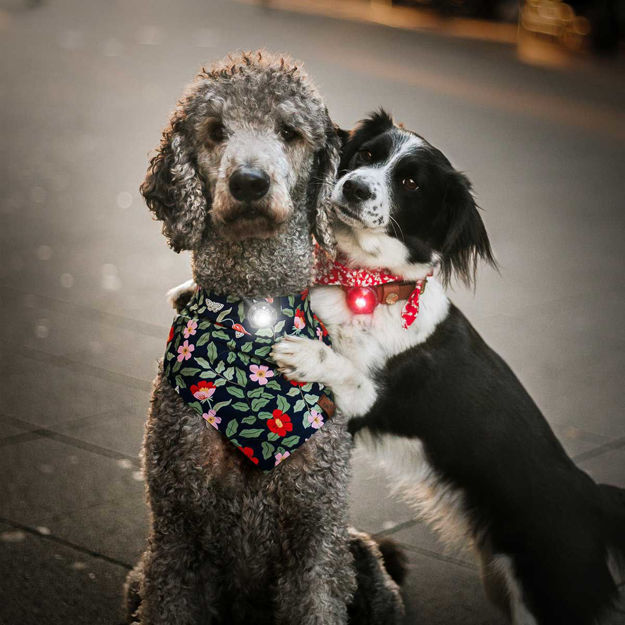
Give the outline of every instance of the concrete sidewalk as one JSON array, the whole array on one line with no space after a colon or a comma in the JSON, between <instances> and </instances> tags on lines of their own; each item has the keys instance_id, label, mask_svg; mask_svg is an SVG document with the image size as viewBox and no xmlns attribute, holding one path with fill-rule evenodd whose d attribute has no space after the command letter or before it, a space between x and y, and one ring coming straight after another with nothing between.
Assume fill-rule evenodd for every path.
<instances>
[{"instance_id":1,"label":"concrete sidewalk","mask_svg":"<svg viewBox=\"0 0 625 625\"><path fill-rule=\"evenodd\" d=\"M380 103L443 149L473 181L501 266L501 274L482 270L476 294L458 288L452 296L494 348L507 359L543 410L568 450L595 479L625 486L625 425L622 394L625 359L623 258L622 247L625 197L622 167L625 87L609 67L560 74L519 65L508 47L285 13L214 0L147 1L104 3L57 0L26 8L16 0L0 13L0 51L3 91L1 109L0 312L0 623L8 625L117 623L120 619L121 584L144 546L147 520L138 455L156 362L162 355L172 314L163 293L189 276L188 257L170 252L137 193L148 158L184 85L199 67L235 48L287 50L302 59L321 87L335 120L346 128ZM405 590L409 623L452 625L498 624L504 622L484 599L475 565L467 553L447 553L407 506L390 498L385 478L356 450L351 516L355 526L396 536L410 554L411 572Z\"/></svg>"}]
</instances>

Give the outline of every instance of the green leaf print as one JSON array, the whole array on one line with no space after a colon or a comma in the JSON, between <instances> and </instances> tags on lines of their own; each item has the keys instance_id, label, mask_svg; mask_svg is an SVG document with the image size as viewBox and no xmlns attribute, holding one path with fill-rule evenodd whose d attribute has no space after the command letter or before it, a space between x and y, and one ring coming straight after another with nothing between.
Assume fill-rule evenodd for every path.
<instances>
[{"instance_id":1,"label":"green leaf print","mask_svg":"<svg viewBox=\"0 0 625 625\"><path fill-rule=\"evenodd\" d=\"M270 443L266 441L262 441L262 453L263 457L265 460L274 455L274 446Z\"/></svg>"},{"instance_id":2,"label":"green leaf print","mask_svg":"<svg viewBox=\"0 0 625 625\"><path fill-rule=\"evenodd\" d=\"M242 419L242 423L243 423L247 425L254 425L252 424L256 423L257 419L254 415L250 415Z\"/></svg>"},{"instance_id":3,"label":"green leaf print","mask_svg":"<svg viewBox=\"0 0 625 625\"><path fill-rule=\"evenodd\" d=\"M262 398L257 398L252 400L251 407L253 412L257 412L262 408L266 406L269 402L270 401Z\"/></svg>"},{"instance_id":4,"label":"green leaf print","mask_svg":"<svg viewBox=\"0 0 625 625\"><path fill-rule=\"evenodd\" d=\"M210 361L210 362L214 362L217 358L217 351L216 347L214 343L210 343L207 348L207 355Z\"/></svg>"},{"instance_id":5,"label":"green leaf print","mask_svg":"<svg viewBox=\"0 0 625 625\"><path fill-rule=\"evenodd\" d=\"M205 360L206 359L200 357L196 357L194 360L199 366L205 369L210 369L212 368L209 362Z\"/></svg>"},{"instance_id":6,"label":"green leaf print","mask_svg":"<svg viewBox=\"0 0 625 625\"><path fill-rule=\"evenodd\" d=\"M231 404L233 400L225 400L227 401L222 401L217 403L212 406L213 409L217 412L221 409Z\"/></svg>"},{"instance_id":7,"label":"green leaf print","mask_svg":"<svg viewBox=\"0 0 625 625\"><path fill-rule=\"evenodd\" d=\"M234 402L236 403L232 404L232 408L242 412L249 412L249 406L247 403L241 402Z\"/></svg>"},{"instance_id":8,"label":"green leaf print","mask_svg":"<svg viewBox=\"0 0 625 625\"><path fill-rule=\"evenodd\" d=\"M272 349L272 345L268 345L270 346L266 346L259 348L257 348L254 352L255 355L261 358L268 356Z\"/></svg>"},{"instance_id":9,"label":"green leaf print","mask_svg":"<svg viewBox=\"0 0 625 625\"><path fill-rule=\"evenodd\" d=\"M315 404L319 401L319 397L320 396L308 393L304 395L305 400L310 404Z\"/></svg>"},{"instance_id":10,"label":"green leaf print","mask_svg":"<svg viewBox=\"0 0 625 625\"><path fill-rule=\"evenodd\" d=\"M271 380L266 383L266 388L280 391L282 388L280 384L276 381L275 380Z\"/></svg>"},{"instance_id":11,"label":"green leaf print","mask_svg":"<svg viewBox=\"0 0 625 625\"><path fill-rule=\"evenodd\" d=\"M301 399L295 403L294 410L296 412L300 412L306 409L307 406L305 401Z\"/></svg>"},{"instance_id":12,"label":"green leaf print","mask_svg":"<svg viewBox=\"0 0 625 625\"><path fill-rule=\"evenodd\" d=\"M247 392L248 398L254 398L262 396L263 392L263 388L259 386L259 387L256 388L251 390Z\"/></svg>"},{"instance_id":13,"label":"green leaf print","mask_svg":"<svg viewBox=\"0 0 625 625\"><path fill-rule=\"evenodd\" d=\"M196 346L202 346L209 342L212 339L210 331L205 333L201 334L196 343Z\"/></svg>"},{"instance_id":14,"label":"green leaf print","mask_svg":"<svg viewBox=\"0 0 625 625\"><path fill-rule=\"evenodd\" d=\"M268 436L267 434L267 439L270 441L275 441L279 439L280 438L278 434L274 432L269 432Z\"/></svg>"},{"instance_id":15,"label":"green leaf print","mask_svg":"<svg viewBox=\"0 0 625 625\"><path fill-rule=\"evenodd\" d=\"M193 376L197 374L201 371L201 369L192 367L186 367L182 369L181 368L180 374L184 376Z\"/></svg>"},{"instance_id":16,"label":"green leaf print","mask_svg":"<svg viewBox=\"0 0 625 625\"><path fill-rule=\"evenodd\" d=\"M266 411L262 411L257 414L258 418L265 420L273 417L272 413Z\"/></svg>"},{"instance_id":17,"label":"green leaf print","mask_svg":"<svg viewBox=\"0 0 625 625\"><path fill-rule=\"evenodd\" d=\"M219 323L223 321L228 315L232 310L232 308L228 308L221 311L215 320Z\"/></svg>"},{"instance_id":18,"label":"green leaf print","mask_svg":"<svg viewBox=\"0 0 625 625\"><path fill-rule=\"evenodd\" d=\"M265 430L261 428L257 428L255 429L250 429L242 430L239 434L239 436L246 438L257 438L261 436L264 432Z\"/></svg>"},{"instance_id":19,"label":"green leaf print","mask_svg":"<svg viewBox=\"0 0 625 625\"><path fill-rule=\"evenodd\" d=\"M287 396L295 397L300 395L300 389L297 387L293 387L287 392Z\"/></svg>"},{"instance_id":20,"label":"green leaf print","mask_svg":"<svg viewBox=\"0 0 625 625\"><path fill-rule=\"evenodd\" d=\"M236 377L238 384L245 387L247 384L247 377L245 373L245 372L240 369L236 369L235 371L236 373Z\"/></svg>"},{"instance_id":21,"label":"green leaf print","mask_svg":"<svg viewBox=\"0 0 625 625\"><path fill-rule=\"evenodd\" d=\"M220 374L225 370L226 366L222 359L216 365L214 368L217 373Z\"/></svg>"},{"instance_id":22,"label":"green leaf print","mask_svg":"<svg viewBox=\"0 0 625 625\"><path fill-rule=\"evenodd\" d=\"M238 424L235 418L228 423L228 424L225 432L226 436L230 438L236 434L238 428Z\"/></svg>"},{"instance_id":23,"label":"green leaf print","mask_svg":"<svg viewBox=\"0 0 625 625\"><path fill-rule=\"evenodd\" d=\"M292 447L298 443L300 439L300 437L296 435L292 435L282 440L282 444L287 447Z\"/></svg>"},{"instance_id":24,"label":"green leaf print","mask_svg":"<svg viewBox=\"0 0 625 625\"><path fill-rule=\"evenodd\" d=\"M249 352L252 350L253 344L252 342L244 342L241 346L240 348L242 352Z\"/></svg>"},{"instance_id":25,"label":"green leaf print","mask_svg":"<svg viewBox=\"0 0 625 625\"><path fill-rule=\"evenodd\" d=\"M246 398L245 397L244 391L238 387L234 386L226 386L226 391L233 396L242 399Z\"/></svg>"},{"instance_id":26,"label":"green leaf print","mask_svg":"<svg viewBox=\"0 0 625 625\"><path fill-rule=\"evenodd\" d=\"M278 407L282 412L287 413L290 409L290 405L288 401L282 396L277 394L276 398L276 402Z\"/></svg>"}]
</instances>

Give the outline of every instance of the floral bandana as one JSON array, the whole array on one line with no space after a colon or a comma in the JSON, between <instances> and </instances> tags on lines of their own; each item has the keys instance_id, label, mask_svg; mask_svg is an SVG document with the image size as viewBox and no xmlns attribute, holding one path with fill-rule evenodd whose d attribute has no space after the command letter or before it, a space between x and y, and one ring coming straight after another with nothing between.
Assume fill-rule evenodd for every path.
<instances>
[{"instance_id":1,"label":"floral bandana","mask_svg":"<svg viewBox=\"0 0 625 625\"><path fill-rule=\"evenodd\" d=\"M218 296L198 288L187 305L174 320L168 339L164 362L165 375L184 402L198 412L206 422L224 434L251 462L267 472L287 458L317 431L333 413L334 405L329 392L320 384L288 381L274 370L275 362L269 358L272 347L277 339L288 334L319 339L330 345L327 330L310 309L308 292L284 297L248 300L230 296Z\"/></svg>"},{"instance_id":2,"label":"floral bandana","mask_svg":"<svg viewBox=\"0 0 625 625\"><path fill-rule=\"evenodd\" d=\"M333 262L326 259L320 259L318 253L318 275L316 283L320 285L339 285L345 287L367 287L403 281L402 277L388 273L383 269L349 268L347 256L339 255ZM407 330L415 321L419 311L419 297L424 289L427 278L416 281L415 287L408 298L402 310L402 327Z\"/></svg>"}]
</instances>

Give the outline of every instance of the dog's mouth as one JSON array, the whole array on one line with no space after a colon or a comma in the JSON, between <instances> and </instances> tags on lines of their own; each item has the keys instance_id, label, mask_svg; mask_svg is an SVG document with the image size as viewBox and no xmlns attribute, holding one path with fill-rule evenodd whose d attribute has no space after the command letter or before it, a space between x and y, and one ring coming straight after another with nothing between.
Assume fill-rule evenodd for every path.
<instances>
[{"instance_id":1,"label":"dog's mouth","mask_svg":"<svg viewBox=\"0 0 625 625\"><path fill-rule=\"evenodd\" d=\"M281 231L286 220L280 219L271 212L264 208L257 207L252 205L242 205L232 209L226 214L221 216L219 223L220 229L224 238L234 241L249 239L265 239L270 238Z\"/></svg>"},{"instance_id":2,"label":"dog's mouth","mask_svg":"<svg viewBox=\"0 0 625 625\"><path fill-rule=\"evenodd\" d=\"M367 224L363 223L358 215L352 208L345 204L334 202L333 205L335 214L338 219L345 224L351 227L360 228L367 228Z\"/></svg>"}]
</instances>

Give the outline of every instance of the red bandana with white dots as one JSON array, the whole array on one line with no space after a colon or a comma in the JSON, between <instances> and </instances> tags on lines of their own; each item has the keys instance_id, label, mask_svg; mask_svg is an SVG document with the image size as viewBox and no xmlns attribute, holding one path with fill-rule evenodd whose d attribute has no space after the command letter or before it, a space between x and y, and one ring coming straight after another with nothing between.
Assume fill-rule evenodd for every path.
<instances>
[{"instance_id":1,"label":"red bandana with white dots","mask_svg":"<svg viewBox=\"0 0 625 625\"><path fill-rule=\"evenodd\" d=\"M320 285L339 285L345 287L361 287L374 286L403 281L403 277L389 273L383 269L376 269L354 268L347 265L348 259L343 255L338 255L334 261L322 260L318 256L318 270L316 283ZM415 287L405 304L402 311L402 328L407 329L414 323L419 311L419 298L427 278L416 281Z\"/></svg>"}]
</instances>

